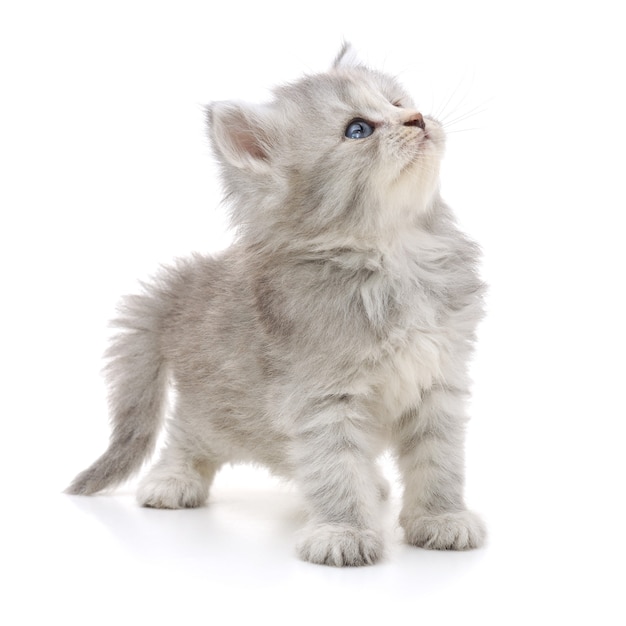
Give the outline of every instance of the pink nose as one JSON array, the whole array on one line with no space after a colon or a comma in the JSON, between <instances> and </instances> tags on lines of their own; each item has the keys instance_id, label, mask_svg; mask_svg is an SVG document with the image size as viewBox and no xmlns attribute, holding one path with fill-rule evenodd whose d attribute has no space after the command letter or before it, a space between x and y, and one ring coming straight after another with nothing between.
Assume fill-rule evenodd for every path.
<instances>
[{"instance_id":1,"label":"pink nose","mask_svg":"<svg viewBox=\"0 0 626 626\"><path fill-rule=\"evenodd\" d=\"M416 126L425 131L425 123L423 117L421 113L415 113L403 124L406 126Z\"/></svg>"}]
</instances>

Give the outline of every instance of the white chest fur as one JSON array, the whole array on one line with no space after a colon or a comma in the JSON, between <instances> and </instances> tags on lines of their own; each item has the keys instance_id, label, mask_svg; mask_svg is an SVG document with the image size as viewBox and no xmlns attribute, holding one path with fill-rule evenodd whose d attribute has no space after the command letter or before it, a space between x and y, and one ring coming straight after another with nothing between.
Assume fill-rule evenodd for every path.
<instances>
[{"instance_id":1,"label":"white chest fur","mask_svg":"<svg viewBox=\"0 0 626 626\"><path fill-rule=\"evenodd\" d=\"M412 326L391 339L381 352L380 357L370 371L371 405L378 418L385 422L393 421L409 408L416 406L420 403L422 392L431 387L434 381L439 378L445 345L445 335L432 328Z\"/></svg>"},{"instance_id":2,"label":"white chest fur","mask_svg":"<svg viewBox=\"0 0 626 626\"><path fill-rule=\"evenodd\" d=\"M384 422L393 421L409 408L418 405L423 391L431 387L434 381L441 377L441 367L449 347L449 335L441 324L441 303L419 276L419 268L409 254L401 256L387 256L384 260L384 266L362 287L361 294L366 313L373 324L381 328L384 338L377 347L367 369L369 394L369 402L375 415Z\"/></svg>"}]
</instances>

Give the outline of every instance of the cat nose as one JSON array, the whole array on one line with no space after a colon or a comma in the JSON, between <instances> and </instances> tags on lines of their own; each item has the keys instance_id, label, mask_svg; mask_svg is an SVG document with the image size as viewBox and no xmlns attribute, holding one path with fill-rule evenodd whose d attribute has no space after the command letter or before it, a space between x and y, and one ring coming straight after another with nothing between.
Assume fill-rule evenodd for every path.
<instances>
[{"instance_id":1,"label":"cat nose","mask_svg":"<svg viewBox=\"0 0 626 626\"><path fill-rule=\"evenodd\" d=\"M404 126L416 126L425 131L425 123L422 114L418 112L411 114L408 120L404 122Z\"/></svg>"}]
</instances>

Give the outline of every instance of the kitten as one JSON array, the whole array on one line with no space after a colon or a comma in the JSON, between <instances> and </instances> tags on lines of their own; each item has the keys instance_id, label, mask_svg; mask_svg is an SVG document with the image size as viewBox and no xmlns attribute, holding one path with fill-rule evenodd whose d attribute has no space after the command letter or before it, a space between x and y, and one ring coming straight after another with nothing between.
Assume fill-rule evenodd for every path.
<instances>
[{"instance_id":1,"label":"kitten","mask_svg":"<svg viewBox=\"0 0 626 626\"><path fill-rule=\"evenodd\" d=\"M345 45L330 71L275 89L273 102L256 106L233 102L215 102L208 109L210 135L238 235L236 242L221 255L192 257L162 271L144 294L125 298L117 324L121 330L107 352L113 431L109 449L67 489L71 494L93 494L129 478L152 453L162 424L168 381L177 391L175 412L167 427L167 446L138 488L138 500L143 506L163 508L197 507L206 503L215 472L227 462L257 462L298 483L309 506L309 520L296 546L301 559L336 566L372 564L384 555L379 503L389 490L375 460L388 447L394 452L405 485L400 521L409 544L436 549L468 549L482 545L485 533L481 519L466 509L463 499L463 457L464 401L468 388L467 364L481 312L482 285L475 272L479 249L459 232L438 191L438 171L445 144L440 123L419 113L410 97L393 78L360 65Z\"/></svg>"}]
</instances>

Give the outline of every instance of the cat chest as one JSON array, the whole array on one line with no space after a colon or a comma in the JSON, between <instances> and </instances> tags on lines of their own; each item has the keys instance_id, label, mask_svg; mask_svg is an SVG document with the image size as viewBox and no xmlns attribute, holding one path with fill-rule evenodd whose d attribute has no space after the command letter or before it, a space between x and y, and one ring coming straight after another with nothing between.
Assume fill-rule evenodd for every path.
<instances>
[{"instance_id":1,"label":"cat chest","mask_svg":"<svg viewBox=\"0 0 626 626\"><path fill-rule=\"evenodd\" d=\"M381 351L379 360L371 372L371 398L376 414L385 421L395 420L406 410L419 404L423 390L430 388L436 379L440 377L442 361L446 343L445 338L441 333L433 329L421 328L409 328L400 337L394 337Z\"/></svg>"},{"instance_id":2,"label":"cat chest","mask_svg":"<svg viewBox=\"0 0 626 626\"><path fill-rule=\"evenodd\" d=\"M367 369L369 377L367 386L375 414L387 421L396 419L406 410L419 404L423 390L430 388L435 380L441 377L442 363L448 348L449 339L442 321L442 304L433 291L425 289L417 280L407 280L405 284L395 285L378 277L378 281L370 280L367 289L362 289L361 293L364 309L373 329L377 329L379 340L373 352L372 367Z\"/></svg>"}]
</instances>

